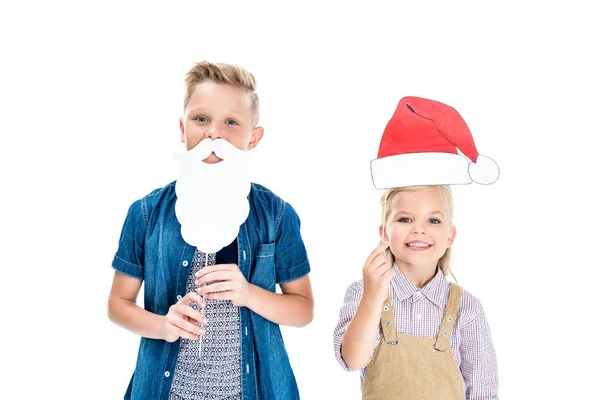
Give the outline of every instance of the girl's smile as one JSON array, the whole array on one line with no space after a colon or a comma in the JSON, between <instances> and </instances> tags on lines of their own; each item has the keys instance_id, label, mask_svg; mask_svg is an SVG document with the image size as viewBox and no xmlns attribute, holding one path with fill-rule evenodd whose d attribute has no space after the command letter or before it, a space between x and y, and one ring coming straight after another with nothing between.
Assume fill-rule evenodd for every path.
<instances>
[{"instance_id":1,"label":"girl's smile","mask_svg":"<svg viewBox=\"0 0 600 400\"><path fill-rule=\"evenodd\" d=\"M433 245L433 244L418 240L414 240L406 243L406 247L412 251L422 252L423 251L429 250Z\"/></svg>"}]
</instances>

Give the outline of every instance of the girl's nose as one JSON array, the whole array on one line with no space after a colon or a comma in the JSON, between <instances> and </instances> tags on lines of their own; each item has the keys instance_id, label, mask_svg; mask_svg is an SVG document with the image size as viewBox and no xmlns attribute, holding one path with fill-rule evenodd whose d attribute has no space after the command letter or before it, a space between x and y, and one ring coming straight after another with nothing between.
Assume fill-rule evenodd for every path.
<instances>
[{"instance_id":1,"label":"girl's nose","mask_svg":"<svg viewBox=\"0 0 600 400\"><path fill-rule=\"evenodd\" d=\"M415 234L423 234L425 233L425 229L419 225L415 224L412 229L412 233Z\"/></svg>"}]
</instances>

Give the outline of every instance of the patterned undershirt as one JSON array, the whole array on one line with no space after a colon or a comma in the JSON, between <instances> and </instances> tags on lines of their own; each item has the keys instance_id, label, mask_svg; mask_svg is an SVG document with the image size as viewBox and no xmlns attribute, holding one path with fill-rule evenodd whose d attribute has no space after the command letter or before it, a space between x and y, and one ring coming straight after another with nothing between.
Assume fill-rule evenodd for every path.
<instances>
[{"instance_id":1,"label":"patterned undershirt","mask_svg":"<svg viewBox=\"0 0 600 400\"><path fill-rule=\"evenodd\" d=\"M170 400L241 400L240 335L239 309L228 300L217 300L205 299L206 303L205 314L208 320L206 334L202 339L201 354L198 349L200 340L194 341L182 338L176 367L172 383L170 395ZM196 290L195 279L195 273L205 266L206 254L196 250L189 277L187 288L188 292ZM208 254L208 266L216 264L216 254ZM198 311L197 305L192 302L192 307Z\"/></svg>"}]
</instances>

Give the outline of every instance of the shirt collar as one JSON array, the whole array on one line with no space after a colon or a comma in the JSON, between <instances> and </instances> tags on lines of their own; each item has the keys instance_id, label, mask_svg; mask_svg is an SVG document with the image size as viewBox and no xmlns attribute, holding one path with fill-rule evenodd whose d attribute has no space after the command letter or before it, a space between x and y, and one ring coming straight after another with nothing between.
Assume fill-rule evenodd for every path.
<instances>
[{"instance_id":1,"label":"shirt collar","mask_svg":"<svg viewBox=\"0 0 600 400\"><path fill-rule=\"evenodd\" d=\"M437 306L441 308L446 306L449 283L445 278L441 270L438 267L436 274L432 280L424 287L422 289L408 280L404 274L403 275L395 264L394 267L396 274L391 283L397 299L403 301L409 298L419 291L429 300Z\"/></svg>"}]
</instances>

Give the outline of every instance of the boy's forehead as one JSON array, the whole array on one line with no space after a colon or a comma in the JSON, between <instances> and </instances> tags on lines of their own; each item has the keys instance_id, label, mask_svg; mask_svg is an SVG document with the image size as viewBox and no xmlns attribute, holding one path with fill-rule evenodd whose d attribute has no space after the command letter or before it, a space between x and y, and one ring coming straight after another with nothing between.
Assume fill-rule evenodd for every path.
<instances>
[{"instance_id":1,"label":"boy's forehead","mask_svg":"<svg viewBox=\"0 0 600 400\"><path fill-rule=\"evenodd\" d=\"M188 103L188 108L192 111L199 109L215 108L240 114L248 113L250 106L249 94L241 88L226 84L219 84L212 82L204 82L197 85L192 94Z\"/></svg>"}]
</instances>

